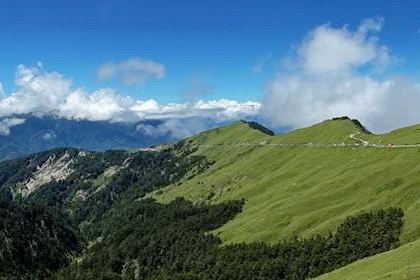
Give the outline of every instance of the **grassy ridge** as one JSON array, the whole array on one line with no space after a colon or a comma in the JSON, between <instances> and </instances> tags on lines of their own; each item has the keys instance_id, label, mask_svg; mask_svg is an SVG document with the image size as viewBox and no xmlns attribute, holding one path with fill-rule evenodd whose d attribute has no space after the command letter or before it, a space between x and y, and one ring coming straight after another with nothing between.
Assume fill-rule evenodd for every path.
<instances>
[{"instance_id":1,"label":"grassy ridge","mask_svg":"<svg viewBox=\"0 0 420 280\"><path fill-rule=\"evenodd\" d=\"M360 261L319 278L321 279L420 279L420 239L420 177L420 148L382 148L355 146L358 142L348 136L353 133L357 133L357 137L377 144L420 144L420 126L414 126L379 135L369 134L347 118L340 120L328 120L316 125L279 136L270 136L249 128L243 123L238 123L199 135L188 140L199 145L197 153L215 162L208 170L192 179L166 188L157 196L158 200L169 202L179 195L198 202L204 201L214 203L244 198L245 204L241 214L214 232L226 243L262 241L273 243L297 233L304 237L327 233L332 230L348 216L369 210L392 206L402 208L405 214L403 231L401 238L404 246L392 251ZM345 146L330 146L343 143Z\"/></svg>"},{"instance_id":2,"label":"grassy ridge","mask_svg":"<svg viewBox=\"0 0 420 280\"><path fill-rule=\"evenodd\" d=\"M351 134L357 132L364 136L368 136L364 128L356 120L352 120L345 117L335 120L326 120L322 122L306 128L298 129L284 135L273 137L272 142L277 143L284 143L303 144L307 143L320 144L342 144L340 143L350 144L357 143L348 136Z\"/></svg>"},{"instance_id":3,"label":"grassy ridge","mask_svg":"<svg viewBox=\"0 0 420 280\"><path fill-rule=\"evenodd\" d=\"M179 185L170 186L159 193L157 197L160 201L170 201L179 195L198 202L209 202L216 203L234 199L245 199L244 211L216 232L226 243L259 240L270 242L276 242L296 233L306 236L331 231L346 217L365 210L391 206L401 207L406 214L405 219L406 223L402 237L404 243L420 238L420 222L417 218L420 214L420 188L414 187L420 184L420 148L404 148L394 149L349 146L339 147L322 147L298 145L292 147L271 145L243 145L239 143L258 143L265 141L272 143L305 143L309 142L329 144L338 142L354 143L349 134L360 131L352 121L345 119L334 121L329 120L306 129L302 129L282 136L270 136L249 128L245 123L238 123L202 134L189 140L199 144L198 154L203 155L216 163L205 172Z\"/></svg>"},{"instance_id":4,"label":"grassy ridge","mask_svg":"<svg viewBox=\"0 0 420 280\"><path fill-rule=\"evenodd\" d=\"M408 127L397 129L388 133L376 135L368 135L364 138L372 142L372 143L387 144L397 144L395 145L403 144L401 145L408 144L420 144L420 125L414 125Z\"/></svg>"},{"instance_id":5,"label":"grassy ridge","mask_svg":"<svg viewBox=\"0 0 420 280\"><path fill-rule=\"evenodd\" d=\"M261 141L267 140L273 138L272 136L258 129L252 128L252 124L244 121L240 121L230 125L218 128L213 129L199 134L189 139L195 143L202 145L210 146L214 145L241 144L251 143L256 144L261 143Z\"/></svg>"}]
</instances>

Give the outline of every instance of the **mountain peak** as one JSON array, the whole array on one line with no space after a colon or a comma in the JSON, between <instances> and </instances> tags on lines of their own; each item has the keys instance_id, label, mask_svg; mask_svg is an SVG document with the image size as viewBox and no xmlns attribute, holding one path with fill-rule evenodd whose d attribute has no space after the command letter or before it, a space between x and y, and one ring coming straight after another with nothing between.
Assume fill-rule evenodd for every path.
<instances>
[{"instance_id":1,"label":"mountain peak","mask_svg":"<svg viewBox=\"0 0 420 280\"><path fill-rule=\"evenodd\" d=\"M276 134L271 130L261 124L257 122L251 121L240 120L239 122L246 124L250 127L268 135L273 136Z\"/></svg>"},{"instance_id":2,"label":"mountain peak","mask_svg":"<svg viewBox=\"0 0 420 280\"><path fill-rule=\"evenodd\" d=\"M357 119L351 119L347 116L342 116L344 117L335 117L330 120L335 121L349 121L353 123L360 131L366 134L373 134Z\"/></svg>"},{"instance_id":3,"label":"mountain peak","mask_svg":"<svg viewBox=\"0 0 420 280\"><path fill-rule=\"evenodd\" d=\"M348 143L353 142L349 136L354 133L371 134L371 132L364 127L357 119L351 119L347 116L343 116L325 120L317 124L307 127L295 130L289 133L279 136L277 140L288 143L306 143L329 144L333 143L337 144L342 143Z\"/></svg>"},{"instance_id":4,"label":"mountain peak","mask_svg":"<svg viewBox=\"0 0 420 280\"><path fill-rule=\"evenodd\" d=\"M225 126L209 130L201 133L193 137L194 141L201 143L207 143L205 144L215 145L231 143L259 143L274 135L272 131L260 124L256 122L252 122L241 120Z\"/></svg>"}]
</instances>

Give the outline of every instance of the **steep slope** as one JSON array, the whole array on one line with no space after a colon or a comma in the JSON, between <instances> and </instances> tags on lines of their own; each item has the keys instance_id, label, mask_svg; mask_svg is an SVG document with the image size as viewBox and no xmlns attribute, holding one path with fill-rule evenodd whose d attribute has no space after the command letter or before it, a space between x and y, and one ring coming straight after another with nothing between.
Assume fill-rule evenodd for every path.
<instances>
[{"instance_id":1,"label":"steep slope","mask_svg":"<svg viewBox=\"0 0 420 280\"><path fill-rule=\"evenodd\" d=\"M67 217L54 209L49 208L39 204L27 203L17 203L8 198L0 193L0 261L2 265L0 267L0 279L6 279L10 280L19 279L48 279L52 272L69 264L76 255L80 254L82 246L78 240L77 229L72 223L68 221Z\"/></svg>"},{"instance_id":2,"label":"steep slope","mask_svg":"<svg viewBox=\"0 0 420 280\"><path fill-rule=\"evenodd\" d=\"M351 280L355 279L360 280L373 280L388 279L392 280L407 279L420 279L420 240L415 241L393 250L367 258L358 261L339 269L316 278L318 280Z\"/></svg>"},{"instance_id":3,"label":"steep slope","mask_svg":"<svg viewBox=\"0 0 420 280\"><path fill-rule=\"evenodd\" d=\"M39 202L62 210L68 213L79 223L92 221L97 219L121 199L121 195L131 189L136 197L140 197L145 193L177 181L184 176L193 177L195 173L199 173L210 164L202 157L189 155L193 151L181 144L177 144L161 150L151 149L128 152L119 150L100 152L86 152L82 150L71 148L62 148L36 154L20 159L0 162L0 190L10 192L15 199Z\"/></svg>"},{"instance_id":4,"label":"steep slope","mask_svg":"<svg viewBox=\"0 0 420 280\"><path fill-rule=\"evenodd\" d=\"M314 126L278 136L261 135L239 123L189 139L188 142L199 147L195 154L203 156L214 163L210 168L201 174L179 185L172 185L154 195L161 201L170 201L176 197L181 196L194 201L216 203L234 199L245 199L244 211L216 232L226 243L260 241L276 242L296 233L305 236L324 234L332 230L346 217L364 210L391 206L402 207L405 213L405 225L402 237L404 243L415 240L420 237L420 223L417 218L420 214L420 189L414 187L420 184L420 149L413 147L396 149L381 147L364 146L348 136L357 133L360 137L369 136L358 123L347 118L332 119ZM236 139L229 144L221 144L231 139ZM248 129L248 133L239 129Z\"/></svg>"},{"instance_id":5,"label":"steep slope","mask_svg":"<svg viewBox=\"0 0 420 280\"><path fill-rule=\"evenodd\" d=\"M46 279L57 270L66 266L77 257L76 264L83 259L82 251L89 248L85 246L97 242L92 232L105 230L110 222L99 225L103 218L112 210L125 216L136 206L146 193L178 181L184 177L192 178L195 174L200 172L210 164L202 157L192 155L191 147L178 143L165 148L140 150L131 152L123 151L88 152L72 148L62 148L36 154L24 158L0 162L0 213L1 218L0 231L1 242L0 259L7 265L0 270L0 279ZM112 243L115 232L109 233ZM154 203L150 203L154 207L161 207ZM96 270L101 266L95 263ZM134 226L136 230L143 230ZM18 268L25 265L25 269Z\"/></svg>"},{"instance_id":6,"label":"steep slope","mask_svg":"<svg viewBox=\"0 0 420 280\"><path fill-rule=\"evenodd\" d=\"M191 141L196 144L205 146L226 145L236 145L259 144L263 141L271 139L274 133L268 129L254 122L249 122L241 120L235 123L226 126L213 129L199 134L191 138L187 139L187 141Z\"/></svg>"},{"instance_id":7,"label":"steep slope","mask_svg":"<svg viewBox=\"0 0 420 280\"><path fill-rule=\"evenodd\" d=\"M204 210L210 204L226 203L229 209L232 200L240 203L242 211L220 228L212 227L216 244L220 238L225 243L264 241L270 243L291 239L290 246L299 251L302 244L321 248L321 238L308 239L307 243L296 239L297 235L306 238L321 234L328 244L333 232L349 217L390 207L404 210L404 224L401 243L415 246L420 236L420 189L415 187L420 184L420 148L412 145L393 148L386 145L373 145L372 136L359 122L344 117L325 121L319 124L275 137L272 132L257 124L242 121L205 132L176 144L169 144L150 149L131 152L121 151L87 152L76 149L58 149L15 160L0 162L0 191L12 193L16 201L40 202L67 214L73 220L89 243L87 254L78 261L92 262L93 271L85 271L87 279L101 268L100 262L105 260L109 272L116 277L127 272L136 274L139 267L136 250L125 256L126 249L140 246L135 235L142 236L144 231L151 230L163 233L153 220L144 219L150 214L135 214L138 208L154 214L159 208L169 215L174 222L163 235L163 244L146 243L142 245L154 252L147 261L154 261L158 255L167 261L167 255L154 254L172 242L179 218L186 221L186 232L200 207ZM369 265L359 262L330 274L333 280L342 277L359 279L357 275L368 275L369 266L378 266L377 275L398 274L397 269L381 271L380 266L392 262L391 254L407 259L407 269L417 270L417 262L408 259L415 256L415 251L405 246L391 252L372 258ZM228 259L236 256L229 253L231 248L248 256L262 250L269 255L280 247L254 244L228 247L224 253ZM183 201L177 200L166 207L144 198L144 195L155 197L160 202L170 202L180 195L197 204L186 203L187 212L173 210ZM187 258L184 269L174 267L171 261L167 271L182 269L181 273L188 273L189 265L197 265L195 260ZM297 257L293 271L300 271L300 265L308 266L305 258ZM188 242L187 234L179 234L184 248ZM77 274L79 269L76 261L69 269ZM214 222L220 213L204 217ZM126 222L113 220L120 215L128 218ZM287 266L275 261L270 268L280 265L287 270ZM330 272L315 265L312 269ZM65 270L59 279L67 279ZM186 259L181 253L176 259ZM243 263L244 267L250 267L251 263ZM180 249L176 244L174 254ZM199 271L204 271L199 261ZM241 210L235 206L235 214ZM148 226L138 227L141 222ZM200 252L191 247L192 252ZM231 272L235 275L235 267Z\"/></svg>"}]
</instances>

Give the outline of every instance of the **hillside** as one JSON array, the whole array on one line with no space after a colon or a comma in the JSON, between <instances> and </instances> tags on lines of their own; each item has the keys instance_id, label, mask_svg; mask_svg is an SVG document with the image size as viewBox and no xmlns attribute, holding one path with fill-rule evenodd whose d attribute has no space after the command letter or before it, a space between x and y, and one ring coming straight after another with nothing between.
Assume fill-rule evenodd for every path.
<instances>
[{"instance_id":1,"label":"hillside","mask_svg":"<svg viewBox=\"0 0 420 280\"><path fill-rule=\"evenodd\" d=\"M0 195L7 192L18 203L31 202L45 204L68 217L83 238L80 244L88 244L80 260L63 269L55 279L76 279L82 275L87 279L100 272L100 279L119 279L142 272L145 279L183 279L188 276L201 277L224 275L230 279L246 279L257 269L261 274L256 278L282 279L288 275L301 279L327 272L361 258L396 248L399 239L402 247L354 263L324 276L329 279L369 279L372 266L377 268L377 276L392 273L399 276L397 269L390 266L393 256L406 260L405 264L415 273L418 266L415 260L417 244L420 237L420 189L416 188L420 181L420 147L416 147L416 137L406 137L405 144L390 146L373 141L380 138L395 137L393 131L388 135L373 135L357 121L345 117L330 120L282 135L275 135L269 130L255 123L242 121L204 132L175 144L167 144L151 149L132 152L121 151L89 152L78 149L58 149L0 163ZM347 245L346 235L351 231L361 240L360 244ZM347 246L355 246L360 254L346 255ZM404 225L401 232L399 221L400 211L404 214ZM365 229L368 222L376 233L369 238L370 231ZM412 134L412 128L401 129L407 135ZM390 206L389 217L380 218L386 211ZM349 217L354 217L364 222L350 222ZM387 218L391 225L380 229ZM149 264L141 271L138 266L144 262ZM308 251L313 253L312 257L303 257ZM42 229L35 228L37 239ZM323 264L325 258L336 260ZM203 233L210 230L215 236ZM260 259L253 258L257 251ZM359 224L360 229L350 229ZM60 266L67 265L67 258ZM332 252L327 246L335 246Z\"/></svg>"},{"instance_id":2,"label":"hillside","mask_svg":"<svg viewBox=\"0 0 420 280\"><path fill-rule=\"evenodd\" d=\"M416 241L406 244L396 249L364 259L360 260L342 268L315 278L318 280L351 280L355 279L362 280L373 280L388 279L392 280L407 279L420 279L420 264L419 260L420 254L420 240L416 240Z\"/></svg>"},{"instance_id":3,"label":"hillside","mask_svg":"<svg viewBox=\"0 0 420 280\"><path fill-rule=\"evenodd\" d=\"M209 147L213 146L230 145L236 145L259 144L263 141L270 139L274 134L273 132L258 124L254 122L247 122L241 120L233 124L213 129L199 134L191 138L187 139L187 141L192 141L196 144Z\"/></svg>"},{"instance_id":4,"label":"hillside","mask_svg":"<svg viewBox=\"0 0 420 280\"><path fill-rule=\"evenodd\" d=\"M198 145L197 155L203 156L216 163L203 173L179 186L171 186L159 192L157 198L161 201L169 201L175 197L180 196L196 201L203 201L215 203L231 199L245 198L246 202L243 213L218 231L223 240L230 242L261 240L272 242L280 240L297 231L305 236L317 233L324 233L332 229L344 218L361 210L377 208L389 205L402 206L408 209L406 220L412 219L413 224L405 228L403 236L408 241L418 237L419 224L414 221L418 210L411 208L419 194L411 187L420 181L416 174L419 170L419 161L413 149L392 149L365 147L355 140L348 137L353 133L364 133L357 124L348 119L326 121L314 126L278 136L259 134L259 138L249 138L241 130L235 133L231 129L229 139L235 139L235 143L220 145L215 148L213 143L224 142L226 135L221 133L222 141L214 130L210 142L203 141L202 135L187 140ZM414 201L408 202L404 199L408 191ZM309 140L309 135L314 135L313 141ZM331 138L325 137L329 131ZM255 143L246 145L242 143Z\"/></svg>"},{"instance_id":5,"label":"hillside","mask_svg":"<svg viewBox=\"0 0 420 280\"><path fill-rule=\"evenodd\" d=\"M394 130L388 133L376 135L369 135L366 139L372 142L380 144L406 145L416 145L420 144L420 125L414 125L412 126L406 127Z\"/></svg>"},{"instance_id":6,"label":"hillside","mask_svg":"<svg viewBox=\"0 0 420 280\"><path fill-rule=\"evenodd\" d=\"M196 153L216 161L211 168L195 178L178 186L167 187L156 196L160 201L169 201L175 197L181 196L194 201L216 203L230 199L244 198L246 202L242 213L215 232L226 243L247 242L259 240L270 242L276 242L297 233L303 236L326 233L333 230L335 226L347 216L363 211L390 206L401 207L405 213L405 223L402 235L402 243L406 244L414 241L414 245L404 246L388 253L370 258L370 262L361 261L321 279L372 279L372 266L374 273L378 268L378 279L382 279L379 275L385 276L395 274L392 279L400 279L406 265L415 276L418 266L416 252L411 246L415 246L420 236L420 223L417 218L420 214L420 192L417 187L420 183L419 135L417 126L399 129L386 134L372 135L356 122L345 118L327 121L283 135L270 137L266 136L267 145L231 145L218 147L218 152L202 145ZM393 257L407 260L397 273L393 262ZM237 134L238 142L248 142L247 138Z\"/></svg>"},{"instance_id":7,"label":"hillside","mask_svg":"<svg viewBox=\"0 0 420 280\"><path fill-rule=\"evenodd\" d=\"M105 216L115 208L123 206L121 211L125 215L136 201L149 192L180 180L180 178L191 177L205 169L210 163L201 157L191 155L192 150L180 143L167 148L141 150L130 152L119 150L100 152L89 152L72 148L61 148L35 154L14 160L0 162L0 233L2 244L0 248L0 261L4 264L0 268L0 279L47 279L54 272L66 266L77 257L81 257L81 248L87 249L86 245L95 242L94 232L107 229L108 225L117 222L114 221L100 225ZM52 259L48 252L61 252ZM25 269L18 268L25 265Z\"/></svg>"},{"instance_id":8,"label":"hillside","mask_svg":"<svg viewBox=\"0 0 420 280\"><path fill-rule=\"evenodd\" d=\"M270 145L222 145L216 149L202 141L202 137L188 139L199 146L197 154L216 162L207 171L179 186L171 186L159 192L158 199L162 201L169 201L178 195L197 201L218 202L242 197L247 201L243 213L220 229L218 233L227 243L234 242L261 240L272 242L282 239L295 232L308 236L317 233L324 233L334 228L341 219L359 211L392 205L403 207L406 214L406 224L403 234L404 242L412 241L420 237L420 224L417 220L420 191L413 187L420 183L418 175L420 171L419 149L411 147L395 149L359 145L358 141L348 137L352 133L368 136L361 131L359 126L347 119L325 121L320 124L279 136L265 136L254 142L264 139L272 143L302 143L294 146ZM309 142L308 135L325 135L321 138L325 145L314 145L322 140L312 139L313 146L303 144ZM228 138L235 138L238 143L250 142L242 132ZM345 142L344 146L333 146L334 141ZM216 135L210 140L216 144L218 140ZM330 138L325 136L327 131L332 132Z\"/></svg>"},{"instance_id":9,"label":"hillside","mask_svg":"<svg viewBox=\"0 0 420 280\"><path fill-rule=\"evenodd\" d=\"M281 143L300 144L320 144L318 145L327 144L351 144L355 141L349 137L352 133L360 134L364 136L367 136L371 134L358 120L350 119L347 117L341 117L328 120L322 122L306 128L301 128L275 138L273 142Z\"/></svg>"}]
</instances>

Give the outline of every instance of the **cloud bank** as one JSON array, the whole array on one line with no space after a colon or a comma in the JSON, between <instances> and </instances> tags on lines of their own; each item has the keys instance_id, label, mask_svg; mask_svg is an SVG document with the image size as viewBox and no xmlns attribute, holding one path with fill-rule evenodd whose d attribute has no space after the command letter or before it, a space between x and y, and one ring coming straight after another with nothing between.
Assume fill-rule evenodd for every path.
<instances>
[{"instance_id":1,"label":"cloud bank","mask_svg":"<svg viewBox=\"0 0 420 280\"><path fill-rule=\"evenodd\" d=\"M0 124L0 134L8 135L12 126L19 124L20 119L9 117L15 115L32 113L40 116L53 114L57 117L80 120L120 122L134 122L148 120L164 120L164 125L158 127L156 131L148 131L152 128L145 128L145 133L165 133L170 131L177 136L188 136L199 131L207 129L206 124L210 120L218 123L236 120L259 114L260 103L251 101L245 102L239 102L227 99L178 103L160 104L155 100L136 100L128 96L119 95L113 89L101 89L90 93L78 88L73 88L71 80L56 72L45 72L41 64L34 67L28 67L23 65L17 66L15 83L18 89L10 95L0 95L0 117L4 119Z\"/></svg>"},{"instance_id":2,"label":"cloud bank","mask_svg":"<svg viewBox=\"0 0 420 280\"><path fill-rule=\"evenodd\" d=\"M418 83L397 76L385 75L387 68L397 60L391 53L388 47L380 43L377 34L381 31L384 22L382 18L365 19L356 30L350 30L348 26L340 28L335 28L328 24L317 27L307 35L291 57L285 58L294 70L290 73L281 73L268 83L267 92L262 105L261 112L272 121L275 126L290 126L295 128L310 125L328 118L345 115L359 119L371 129L376 132L381 132L403 126L420 122L420 116L418 109L420 102L420 87Z\"/></svg>"},{"instance_id":3,"label":"cloud bank","mask_svg":"<svg viewBox=\"0 0 420 280\"><path fill-rule=\"evenodd\" d=\"M137 131L139 131L146 135L154 137L159 137L167 135L171 135L173 139L181 139L195 134L201 132L218 125L219 123L212 123L207 119L199 117L190 117L192 118L178 119L180 118L167 119L161 124L157 126L153 126L148 124L143 123L139 123L136 127Z\"/></svg>"}]
</instances>

